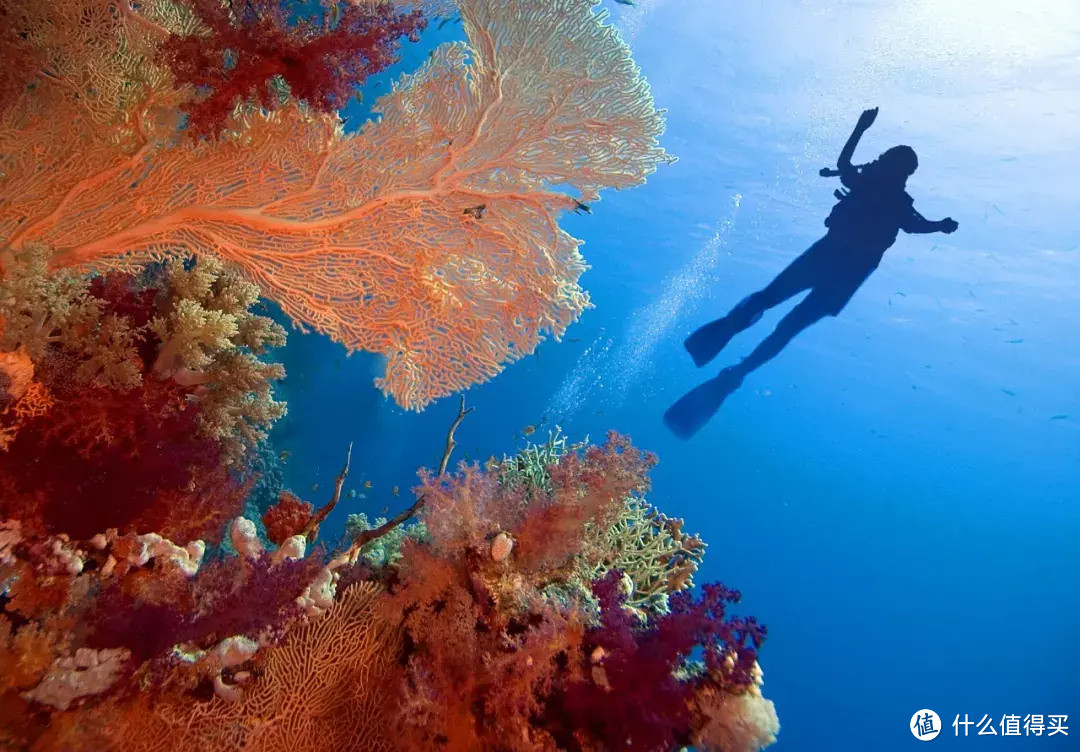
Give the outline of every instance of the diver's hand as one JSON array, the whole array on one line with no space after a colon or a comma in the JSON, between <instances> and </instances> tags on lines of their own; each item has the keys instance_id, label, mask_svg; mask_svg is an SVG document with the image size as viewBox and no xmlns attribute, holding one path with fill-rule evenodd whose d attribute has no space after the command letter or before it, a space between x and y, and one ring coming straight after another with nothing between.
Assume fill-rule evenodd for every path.
<instances>
[{"instance_id":1,"label":"diver's hand","mask_svg":"<svg viewBox=\"0 0 1080 752\"><path fill-rule=\"evenodd\" d=\"M951 218L945 218L939 222L940 231L946 234L950 234L954 232L958 229L958 223Z\"/></svg>"},{"instance_id":2,"label":"diver's hand","mask_svg":"<svg viewBox=\"0 0 1080 752\"><path fill-rule=\"evenodd\" d=\"M867 130L875 121L879 111L877 107L865 110L861 115L857 124L857 128L861 130Z\"/></svg>"}]
</instances>

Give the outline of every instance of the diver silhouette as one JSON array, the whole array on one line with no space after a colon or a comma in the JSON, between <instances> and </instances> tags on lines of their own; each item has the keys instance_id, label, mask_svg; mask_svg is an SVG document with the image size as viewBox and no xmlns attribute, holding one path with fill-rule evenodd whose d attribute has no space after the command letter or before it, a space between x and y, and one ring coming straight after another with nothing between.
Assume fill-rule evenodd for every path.
<instances>
[{"instance_id":1,"label":"diver silhouette","mask_svg":"<svg viewBox=\"0 0 1080 752\"><path fill-rule=\"evenodd\" d=\"M804 291L811 291L780 322L772 333L738 364L722 369L717 376L686 394L664 414L664 422L679 438L689 438L708 422L729 395L741 386L744 377L776 356L800 332L827 316L837 316L879 265L885 252L893 245L900 230L910 233L954 232L959 225L951 218L930 222L914 209L912 197L905 190L907 178L918 168L916 152L909 146L892 147L868 164L853 166L851 159L861 136L874 122L879 111L875 108L864 111L838 158L836 170L821 169L821 177L839 177L845 188L834 192L838 202L824 222L829 232L778 274L769 285L745 298L727 315L696 330L683 343L698 368L714 359L735 335L755 324L765 311Z\"/></svg>"}]
</instances>

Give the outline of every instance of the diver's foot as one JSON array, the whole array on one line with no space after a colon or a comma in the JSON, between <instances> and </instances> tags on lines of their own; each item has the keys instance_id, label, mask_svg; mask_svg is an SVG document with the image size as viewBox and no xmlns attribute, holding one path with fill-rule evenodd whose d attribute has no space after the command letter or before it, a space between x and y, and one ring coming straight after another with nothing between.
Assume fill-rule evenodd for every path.
<instances>
[{"instance_id":1,"label":"diver's foot","mask_svg":"<svg viewBox=\"0 0 1080 752\"><path fill-rule=\"evenodd\" d=\"M729 319L725 317L712 322L699 328L684 340L684 346L692 358L696 366L700 368L712 360L723 350L738 331L731 323Z\"/></svg>"},{"instance_id":2,"label":"diver's foot","mask_svg":"<svg viewBox=\"0 0 1080 752\"><path fill-rule=\"evenodd\" d=\"M736 367L729 367L720 371L716 377L700 385L680 399L665 412L663 421L670 431L683 440L689 439L708 423L729 396L741 386L745 374Z\"/></svg>"}]
</instances>

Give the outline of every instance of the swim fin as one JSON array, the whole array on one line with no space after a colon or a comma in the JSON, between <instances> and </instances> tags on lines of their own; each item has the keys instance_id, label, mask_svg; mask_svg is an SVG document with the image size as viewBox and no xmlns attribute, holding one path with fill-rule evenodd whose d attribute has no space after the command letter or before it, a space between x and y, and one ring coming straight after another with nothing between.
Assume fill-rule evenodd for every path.
<instances>
[{"instance_id":1,"label":"swim fin","mask_svg":"<svg viewBox=\"0 0 1080 752\"><path fill-rule=\"evenodd\" d=\"M739 331L731 322L728 316L709 323L696 330L684 340L684 346L692 358L697 367L702 367L716 357Z\"/></svg>"},{"instance_id":2,"label":"swim fin","mask_svg":"<svg viewBox=\"0 0 1080 752\"><path fill-rule=\"evenodd\" d=\"M679 438L688 440L707 424L721 407L726 398L740 387L744 377L733 368L725 368L714 378L700 385L682 397L665 412L663 420L668 429Z\"/></svg>"}]
</instances>

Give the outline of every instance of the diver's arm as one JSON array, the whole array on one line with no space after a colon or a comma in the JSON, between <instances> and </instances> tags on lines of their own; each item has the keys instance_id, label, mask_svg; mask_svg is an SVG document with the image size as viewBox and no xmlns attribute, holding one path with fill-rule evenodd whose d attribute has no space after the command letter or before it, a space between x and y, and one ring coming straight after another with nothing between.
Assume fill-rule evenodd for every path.
<instances>
[{"instance_id":1,"label":"diver's arm","mask_svg":"<svg viewBox=\"0 0 1080 752\"><path fill-rule=\"evenodd\" d=\"M851 161L860 138L873 123L876 118L878 109L873 108L864 111L838 157L837 166L840 178L846 187L853 188L859 174Z\"/></svg>"},{"instance_id":2,"label":"diver's arm","mask_svg":"<svg viewBox=\"0 0 1080 752\"><path fill-rule=\"evenodd\" d=\"M910 215L905 221L901 229L910 234L927 234L937 232L942 232L948 234L952 233L957 229L958 225L952 218L948 218L938 221L931 221L922 216L919 212L912 210Z\"/></svg>"}]
</instances>

